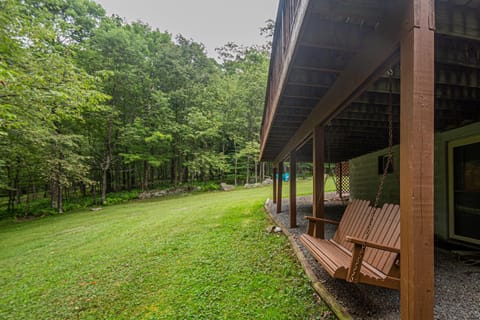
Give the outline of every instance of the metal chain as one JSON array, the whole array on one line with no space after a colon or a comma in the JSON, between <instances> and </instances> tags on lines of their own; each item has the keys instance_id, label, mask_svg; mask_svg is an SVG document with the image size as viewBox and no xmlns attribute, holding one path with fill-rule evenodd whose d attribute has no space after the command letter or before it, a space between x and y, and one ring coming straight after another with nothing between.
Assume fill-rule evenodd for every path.
<instances>
[{"instance_id":1,"label":"metal chain","mask_svg":"<svg viewBox=\"0 0 480 320\"><path fill-rule=\"evenodd\" d=\"M368 223L367 228L364 234L364 238L365 240L369 237L375 214L383 192L384 184L389 169L393 162L393 98L392 87L393 69L390 67L387 73L389 77L388 119L388 152L387 161L385 165L376 196L373 208L372 208ZM366 245L362 244L361 250L359 255L355 263L350 280L352 283L357 275L360 268L360 261L362 261L365 253Z\"/></svg>"}]
</instances>

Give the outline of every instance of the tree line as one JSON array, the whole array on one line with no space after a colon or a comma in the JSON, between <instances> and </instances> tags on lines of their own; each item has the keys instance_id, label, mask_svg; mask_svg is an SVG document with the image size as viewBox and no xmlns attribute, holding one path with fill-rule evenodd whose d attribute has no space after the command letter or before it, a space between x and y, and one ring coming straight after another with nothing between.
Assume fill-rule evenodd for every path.
<instances>
[{"instance_id":1,"label":"tree line","mask_svg":"<svg viewBox=\"0 0 480 320\"><path fill-rule=\"evenodd\" d=\"M118 16L107 16L101 6L90 0L2 0L0 4L0 195L9 214L32 214L33 209L28 204L39 199L47 199L50 209L62 213L65 201L74 197L98 197L100 203L105 203L107 193L135 189L146 190L160 187L211 181L222 181L238 184L254 182L264 177L265 165L258 163L260 127L263 109L269 59L269 45L244 48L230 43L219 49L219 62L207 56L203 45L192 40L155 30L143 22L128 23ZM271 21L261 30L267 37L271 35L272 25Z\"/></svg>"}]
</instances>

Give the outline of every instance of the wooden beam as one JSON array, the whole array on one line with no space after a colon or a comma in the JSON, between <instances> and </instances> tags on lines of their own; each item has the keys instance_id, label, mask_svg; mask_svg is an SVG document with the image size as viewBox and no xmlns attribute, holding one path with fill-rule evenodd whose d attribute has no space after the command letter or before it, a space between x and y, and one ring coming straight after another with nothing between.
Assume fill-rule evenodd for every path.
<instances>
[{"instance_id":1,"label":"wooden beam","mask_svg":"<svg viewBox=\"0 0 480 320\"><path fill-rule=\"evenodd\" d=\"M278 171L277 196L277 200L276 213L281 213L282 209L282 185L283 165L283 161L282 161L278 163Z\"/></svg>"},{"instance_id":2,"label":"wooden beam","mask_svg":"<svg viewBox=\"0 0 480 320\"><path fill-rule=\"evenodd\" d=\"M341 73L341 70L339 69L329 68L325 67L321 67L305 66L297 65L293 67L294 69L303 70L314 71L318 72L331 73L337 74Z\"/></svg>"},{"instance_id":3,"label":"wooden beam","mask_svg":"<svg viewBox=\"0 0 480 320\"><path fill-rule=\"evenodd\" d=\"M397 51L400 38L403 14L401 14L401 8L393 5L385 16L385 19L377 31L372 33L364 42L364 45L357 55L352 59L345 70L339 76L335 83L314 108L309 117L299 128L294 135L283 149L277 156L275 161L279 161L285 159L290 151L296 148L299 142L303 141L307 135L311 133L316 125L324 123L328 121L356 98L384 72L385 64L392 63L398 59Z\"/></svg>"},{"instance_id":4,"label":"wooden beam","mask_svg":"<svg viewBox=\"0 0 480 320\"><path fill-rule=\"evenodd\" d=\"M287 76L290 70L291 63L294 59L294 57L301 35L303 34L304 22L306 18L308 10L307 10L310 5L310 0L301 0L297 8L293 26L291 30L290 39L289 43L286 46L286 50L283 61L281 63L280 71L278 75L277 74L278 80L276 87L272 87L268 83L267 96L273 97L266 104L264 115L264 122L262 125L262 138L260 150L260 159L262 158L263 150L264 150L274 116L278 107L280 99ZM272 57L272 62L280 60L280 57ZM272 52L275 52L276 48L272 48ZM270 90L275 90L271 95ZM270 83L273 79L269 79Z\"/></svg>"},{"instance_id":5,"label":"wooden beam","mask_svg":"<svg viewBox=\"0 0 480 320\"><path fill-rule=\"evenodd\" d=\"M290 189L289 201L290 203L289 207L290 221L290 228L296 228L297 226L296 218L297 218L296 194L296 178L297 162L297 158L296 151L292 151L290 154L290 177L289 175Z\"/></svg>"},{"instance_id":6,"label":"wooden beam","mask_svg":"<svg viewBox=\"0 0 480 320\"><path fill-rule=\"evenodd\" d=\"M434 311L434 254L433 183L434 119L434 0L408 0L408 31L401 40L401 111L400 176L401 237L401 319L433 319Z\"/></svg>"},{"instance_id":7,"label":"wooden beam","mask_svg":"<svg viewBox=\"0 0 480 320\"><path fill-rule=\"evenodd\" d=\"M329 45L325 43L320 43L303 41L300 45L304 47L309 47L313 48L326 49L330 50L347 52L351 53L355 53L355 48L346 46L342 47L337 45Z\"/></svg>"},{"instance_id":8,"label":"wooden beam","mask_svg":"<svg viewBox=\"0 0 480 320\"><path fill-rule=\"evenodd\" d=\"M313 217L325 219L324 200L324 166L325 160L324 139L325 139L323 126L315 126L313 133ZM324 223L320 221L319 227L315 227L313 236L324 240Z\"/></svg>"},{"instance_id":9,"label":"wooden beam","mask_svg":"<svg viewBox=\"0 0 480 320\"><path fill-rule=\"evenodd\" d=\"M313 13L317 15L317 20L325 15L325 19L333 16L348 17L351 19L368 21L373 22L381 21L384 16L385 12L384 8L380 7L378 2L358 1L314 1L314 5L312 9Z\"/></svg>"},{"instance_id":10,"label":"wooden beam","mask_svg":"<svg viewBox=\"0 0 480 320\"><path fill-rule=\"evenodd\" d=\"M274 204L277 203L277 169L275 166L273 169L273 179L272 177L273 185L273 202Z\"/></svg>"}]
</instances>

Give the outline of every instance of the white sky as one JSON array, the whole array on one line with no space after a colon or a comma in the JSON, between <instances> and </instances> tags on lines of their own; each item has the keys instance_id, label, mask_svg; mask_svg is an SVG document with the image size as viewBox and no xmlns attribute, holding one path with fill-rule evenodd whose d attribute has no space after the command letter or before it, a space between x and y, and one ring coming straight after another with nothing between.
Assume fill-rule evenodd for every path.
<instances>
[{"instance_id":1,"label":"white sky","mask_svg":"<svg viewBox=\"0 0 480 320\"><path fill-rule=\"evenodd\" d=\"M94 0L103 6L109 15L114 13L126 18L128 22L140 20L161 31L167 31L174 35L181 34L185 37L193 39L204 44L209 56L216 58L217 54L214 49L222 46L228 42L232 42L241 45L263 44L266 40L259 35L261 28L267 19L275 19L278 4L278 0L154 0Z\"/></svg>"}]
</instances>

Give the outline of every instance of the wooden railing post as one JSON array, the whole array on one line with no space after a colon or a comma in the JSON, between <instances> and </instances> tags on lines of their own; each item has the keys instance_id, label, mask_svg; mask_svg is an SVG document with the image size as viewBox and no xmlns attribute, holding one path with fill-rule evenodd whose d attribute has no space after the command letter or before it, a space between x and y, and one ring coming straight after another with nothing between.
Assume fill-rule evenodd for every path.
<instances>
[{"instance_id":1,"label":"wooden railing post","mask_svg":"<svg viewBox=\"0 0 480 320\"><path fill-rule=\"evenodd\" d=\"M290 186L290 192L289 199L290 204L289 208L290 218L290 228L296 228L297 226L296 218L297 218L296 194L296 172L297 166L296 151L291 151L290 156L290 174L289 178Z\"/></svg>"},{"instance_id":2,"label":"wooden railing post","mask_svg":"<svg viewBox=\"0 0 480 320\"><path fill-rule=\"evenodd\" d=\"M272 179L273 183L273 203L277 203L277 169L275 166L273 169L273 175Z\"/></svg>"},{"instance_id":3,"label":"wooden railing post","mask_svg":"<svg viewBox=\"0 0 480 320\"><path fill-rule=\"evenodd\" d=\"M324 153L324 126L316 126L313 131L313 216L319 218L325 218L324 207L324 180L324 164L325 160ZM315 224L319 227L315 227L313 236L319 238L324 239L324 223L320 222L319 224Z\"/></svg>"},{"instance_id":4,"label":"wooden railing post","mask_svg":"<svg viewBox=\"0 0 480 320\"><path fill-rule=\"evenodd\" d=\"M282 188L283 182L282 184L283 166L283 162L279 162L278 167L278 173L277 196L277 200L276 213L281 213L282 209Z\"/></svg>"},{"instance_id":5,"label":"wooden railing post","mask_svg":"<svg viewBox=\"0 0 480 320\"><path fill-rule=\"evenodd\" d=\"M401 319L433 319L434 313L434 276L433 181L434 119L434 0L408 0L407 30L401 41L401 95L400 136L400 197L401 219Z\"/></svg>"}]
</instances>

